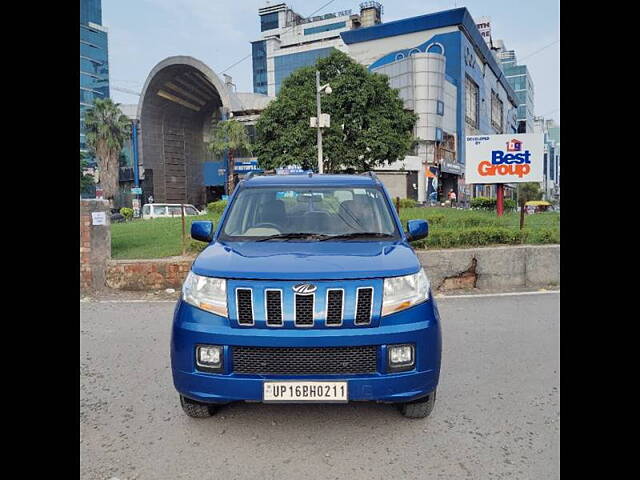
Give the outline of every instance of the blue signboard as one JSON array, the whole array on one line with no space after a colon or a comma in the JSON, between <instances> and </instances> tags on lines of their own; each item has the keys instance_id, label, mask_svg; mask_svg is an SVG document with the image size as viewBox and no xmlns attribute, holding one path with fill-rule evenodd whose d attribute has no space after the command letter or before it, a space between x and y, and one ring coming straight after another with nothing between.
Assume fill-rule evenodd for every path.
<instances>
[{"instance_id":1,"label":"blue signboard","mask_svg":"<svg viewBox=\"0 0 640 480\"><path fill-rule=\"evenodd\" d=\"M216 162L204 162L203 166L204 186L220 186L225 184L226 169L224 163L224 161L220 161Z\"/></svg>"},{"instance_id":2,"label":"blue signboard","mask_svg":"<svg viewBox=\"0 0 640 480\"><path fill-rule=\"evenodd\" d=\"M135 195L141 195L142 193L142 188L140 187L132 187L131 189L131 193Z\"/></svg>"},{"instance_id":3,"label":"blue signboard","mask_svg":"<svg viewBox=\"0 0 640 480\"><path fill-rule=\"evenodd\" d=\"M237 173L247 173L253 170L258 170L258 163L256 158L251 160L245 160L235 161L235 165L234 172Z\"/></svg>"}]
</instances>

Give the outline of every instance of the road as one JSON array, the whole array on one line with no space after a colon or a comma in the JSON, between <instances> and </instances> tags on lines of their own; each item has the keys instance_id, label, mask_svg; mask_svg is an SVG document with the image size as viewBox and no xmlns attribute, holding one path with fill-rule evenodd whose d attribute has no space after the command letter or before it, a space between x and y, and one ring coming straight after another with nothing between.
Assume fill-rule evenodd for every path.
<instances>
[{"instance_id":1,"label":"road","mask_svg":"<svg viewBox=\"0 0 640 480\"><path fill-rule=\"evenodd\" d=\"M211 419L192 419L183 414L172 384L169 363L169 338L173 304L160 302L128 303L81 303L81 362L80 461L82 479L306 479L514 479L559 479L559 293L547 294L445 298L438 299L443 329L443 363L437 401L433 412L427 420L406 420L390 405L360 403L341 405L284 405L236 404L225 407Z\"/></svg>"}]
</instances>

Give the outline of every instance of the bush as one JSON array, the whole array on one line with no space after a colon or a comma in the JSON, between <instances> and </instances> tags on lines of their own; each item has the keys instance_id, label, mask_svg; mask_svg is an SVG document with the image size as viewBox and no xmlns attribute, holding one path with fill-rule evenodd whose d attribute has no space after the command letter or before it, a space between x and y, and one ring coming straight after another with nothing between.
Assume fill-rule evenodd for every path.
<instances>
[{"instance_id":1,"label":"bush","mask_svg":"<svg viewBox=\"0 0 640 480\"><path fill-rule=\"evenodd\" d=\"M133 217L133 209L126 207L124 207L119 210L119 213L124 216L127 221L131 220Z\"/></svg>"},{"instance_id":2,"label":"bush","mask_svg":"<svg viewBox=\"0 0 640 480\"><path fill-rule=\"evenodd\" d=\"M208 203L207 208L208 212L215 215L221 215L223 211L227 204L227 201L223 200L219 200L219 201Z\"/></svg>"},{"instance_id":3,"label":"bush","mask_svg":"<svg viewBox=\"0 0 640 480\"><path fill-rule=\"evenodd\" d=\"M400 208L414 208L418 205L417 201L414 200L409 198L404 198L399 200Z\"/></svg>"},{"instance_id":4,"label":"bush","mask_svg":"<svg viewBox=\"0 0 640 480\"><path fill-rule=\"evenodd\" d=\"M496 210L496 198L480 197L476 197L471 200L470 205L471 209L494 211ZM514 211L516 208L516 204L515 200L509 199L505 199L503 203L504 209L506 211Z\"/></svg>"}]
</instances>

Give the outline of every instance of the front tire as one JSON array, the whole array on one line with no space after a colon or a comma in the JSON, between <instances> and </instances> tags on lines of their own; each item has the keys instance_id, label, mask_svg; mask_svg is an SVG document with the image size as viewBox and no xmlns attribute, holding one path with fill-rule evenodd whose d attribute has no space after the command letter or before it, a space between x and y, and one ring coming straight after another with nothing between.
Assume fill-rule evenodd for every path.
<instances>
[{"instance_id":1,"label":"front tire","mask_svg":"<svg viewBox=\"0 0 640 480\"><path fill-rule=\"evenodd\" d=\"M427 418L433 410L436 398L436 391L434 391L427 396L411 402L403 403L398 404L398 407L403 416L410 418Z\"/></svg>"},{"instance_id":2,"label":"front tire","mask_svg":"<svg viewBox=\"0 0 640 480\"><path fill-rule=\"evenodd\" d=\"M180 402L183 410L189 417L196 418L205 418L210 417L215 414L217 410L217 406L198 402L192 400L180 395Z\"/></svg>"}]
</instances>

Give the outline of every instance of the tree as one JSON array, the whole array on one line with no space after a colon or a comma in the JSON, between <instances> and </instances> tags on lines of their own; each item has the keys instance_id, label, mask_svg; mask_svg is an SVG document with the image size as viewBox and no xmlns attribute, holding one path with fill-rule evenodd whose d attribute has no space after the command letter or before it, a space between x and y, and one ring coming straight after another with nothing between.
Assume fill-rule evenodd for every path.
<instances>
[{"instance_id":1,"label":"tree","mask_svg":"<svg viewBox=\"0 0 640 480\"><path fill-rule=\"evenodd\" d=\"M543 192L540 191L540 187L539 183L533 182L528 182L526 183L519 183L517 189L518 203L520 207L520 229L522 230L524 226L525 212L525 206L526 202L530 201L541 200Z\"/></svg>"},{"instance_id":2,"label":"tree","mask_svg":"<svg viewBox=\"0 0 640 480\"><path fill-rule=\"evenodd\" d=\"M322 96L322 112L331 115L331 128L323 128L323 139L324 171L329 173L351 168L357 171L367 171L381 165L401 159L408 153L413 141L413 129L418 116L404 109L403 102L397 91L389 86L388 76L372 73L342 52L336 50L329 56L318 60L315 66L303 67L292 73L283 83L278 96L262 113L256 125L258 137L255 151L261 168L271 168L292 164L301 165L304 169L317 168L317 148L316 129L310 127L310 117L316 116L316 88L315 71L320 71L321 84L330 83L332 94Z\"/></svg>"},{"instance_id":3,"label":"tree","mask_svg":"<svg viewBox=\"0 0 640 480\"><path fill-rule=\"evenodd\" d=\"M227 171L227 190L228 194L232 193L235 187L235 183L233 174L234 170L234 158L236 153L252 151L252 146L243 124L233 119L222 121L218 121L215 117L212 121L212 136L208 144L208 149L217 156L221 156L228 150Z\"/></svg>"},{"instance_id":4,"label":"tree","mask_svg":"<svg viewBox=\"0 0 640 480\"><path fill-rule=\"evenodd\" d=\"M87 191L90 186L94 184L94 178L92 174L85 173L85 169L88 167L88 163L86 159L84 152L80 151L80 192L83 193Z\"/></svg>"},{"instance_id":5,"label":"tree","mask_svg":"<svg viewBox=\"0 0 640 480\"><path fill-rule=\"evenodd\" d=\"M118 191L119 166L119 159L125 140L129 137L131 122L122 112L117 104L107 97L106 99L96 99L92 108L85 113L86 141L90 149L96 155L98 163L99 185L103 190L105 199L112 200Z\"/></svg>"}]
</instances>

